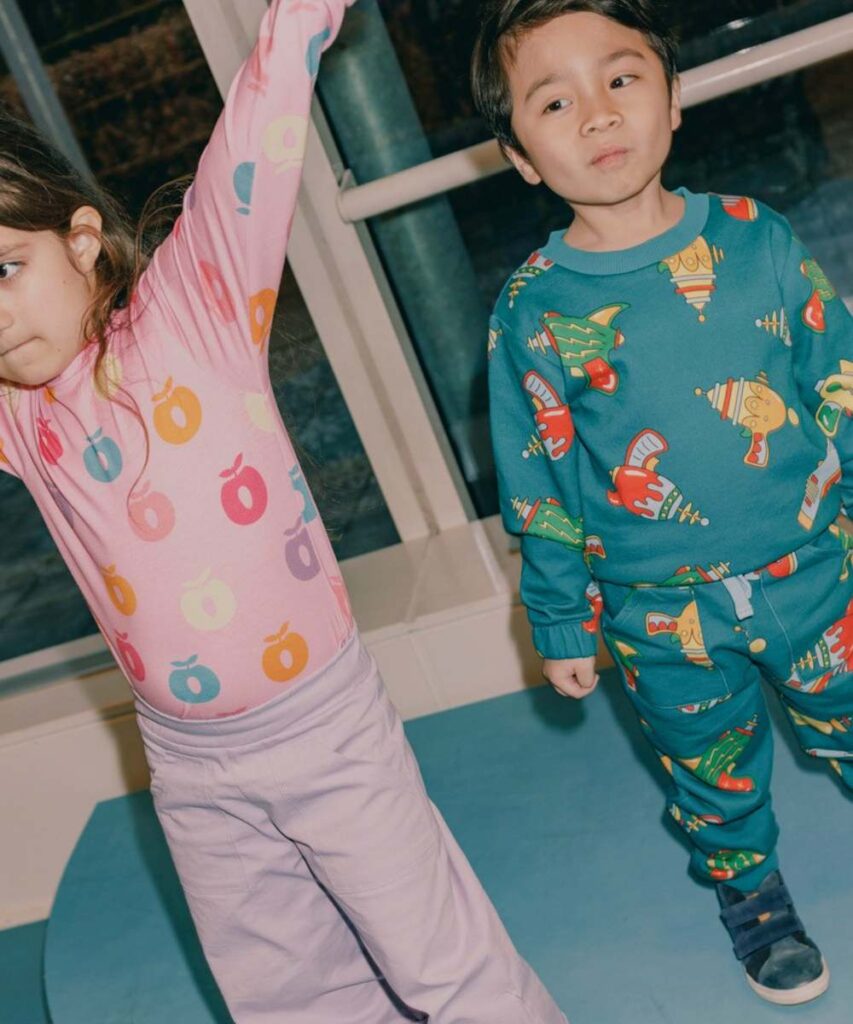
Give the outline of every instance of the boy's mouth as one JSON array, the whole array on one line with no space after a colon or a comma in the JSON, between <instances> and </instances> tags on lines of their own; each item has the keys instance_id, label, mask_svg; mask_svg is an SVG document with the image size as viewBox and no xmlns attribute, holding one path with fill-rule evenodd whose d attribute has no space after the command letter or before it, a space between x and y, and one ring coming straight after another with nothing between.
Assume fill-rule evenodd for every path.
<instances>
[{"instance_id":1,"label":"boy's mouth","mask_svg":"<svg viewBox=\"0 0 853 1024\"><path fill-rule=\"evenodd\" d=\"M596 155L592 161L593 166L605 167L619 163L624 159L629 151L624 147L611 146L602 150Z\"/></svg>"}]
</instances>

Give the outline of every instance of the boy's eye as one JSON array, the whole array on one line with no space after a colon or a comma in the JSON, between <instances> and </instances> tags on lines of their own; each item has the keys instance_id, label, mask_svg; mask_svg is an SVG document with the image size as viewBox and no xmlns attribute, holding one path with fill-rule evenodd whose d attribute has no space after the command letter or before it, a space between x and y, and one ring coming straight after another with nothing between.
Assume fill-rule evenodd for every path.
<instances>
[{"instance_id":1,"label":"boy's eye","mask_svg":"<svg viewBox=\"0 0 853 1024\"><path fill-rule=\"evenodd\" d=\"M629 74L624 74L616 77L611 83L611 87L623 88L639 77L637 75Z\"/></svg>"},{"instance_id":2,"label":"boy's eye","mask_svg":"<svg viewBox=\"0 0 853 1024\"><path fill-rule=\"evenodd\" d=\"M556 112L569 106L569 101L564 99L557 99L546 105L544 112L547 113Z\"/></svg>"},{"instance_id":3,"label":"boy's eye","mask_svg":"<svg viewBox=\"0 0 853 1024\"><path fill-rule=\"evenodd\" d=\"M7 280L15 276L19 271L22 265L20 262L5 262L0 264L0 280Z\"/></svg>"}]
</instances>

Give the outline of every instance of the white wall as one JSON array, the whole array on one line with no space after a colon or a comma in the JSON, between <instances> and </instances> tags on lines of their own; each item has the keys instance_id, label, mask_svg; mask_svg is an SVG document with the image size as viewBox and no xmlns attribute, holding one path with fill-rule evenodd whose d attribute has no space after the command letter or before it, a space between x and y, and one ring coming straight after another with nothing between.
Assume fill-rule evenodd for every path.
<instances>
[{"instance_id":1,"label":"white wall","mask_svg":"<svg viewBox=\"0 0 853 1024\"><path fill-rule=\"evenodd\" d=\"M349 561L342 566L365 641L377 659L389 691L404 719L511 692L541 682L539 661L530 644L526 615L517 602L518 555L510 552L499 522L493 518ZM47 917L67 859L96 802L147 786L147 771L125 681L115 669L85 678L69 679L0 700L0 805L3 809L3 840L0 846L0 929Z\"/></svg>"}]
</instances>

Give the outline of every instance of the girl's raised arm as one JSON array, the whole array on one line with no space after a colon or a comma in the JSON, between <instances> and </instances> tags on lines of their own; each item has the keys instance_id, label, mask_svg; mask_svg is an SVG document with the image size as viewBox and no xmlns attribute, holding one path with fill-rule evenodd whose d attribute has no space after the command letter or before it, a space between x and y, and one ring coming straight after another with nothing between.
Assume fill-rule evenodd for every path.
<instances>
[{"instance_id":1,"label":"girl's raised arm","mask_svg":"<svg viewBox=\"0 0 853 1024\"><path fill-rule=\"evenodd\" d=\"M158 250L137 291L139 322L144 326L149 311L159 311L160 330L164 318L173 334L188 346L197 360L241 372L248 361L266 368L266 348L298 192L313 90L321 55L338 33L346 8L355 0L273 0L262 22L256 47L236 76L173 231Z\"/></svg>"}]
</instances>

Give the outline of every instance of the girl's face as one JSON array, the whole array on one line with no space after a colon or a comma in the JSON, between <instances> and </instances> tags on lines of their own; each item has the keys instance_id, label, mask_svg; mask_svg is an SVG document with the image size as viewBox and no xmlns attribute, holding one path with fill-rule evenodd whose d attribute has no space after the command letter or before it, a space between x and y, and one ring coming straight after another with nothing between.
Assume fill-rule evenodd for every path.
<instances>
[{"instance_id":1,"label":"girl's face","mask_svg":"<svg viewBox=\"0 0 853 1024\"><path fill-rule=\"evenodd\" d=\"M94 266L101 247L98 235L101 225L100 215L92 207L80 207L72 217L70 234L66 240L51 231L22 231L0 225L0 379L20 385L37 387L48 383L68 367L84 346L83 323L93 297L96 283ZM80 230L83 226L93 230L96 235Z\"/></svg>"}]
</instances>

